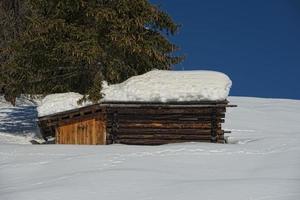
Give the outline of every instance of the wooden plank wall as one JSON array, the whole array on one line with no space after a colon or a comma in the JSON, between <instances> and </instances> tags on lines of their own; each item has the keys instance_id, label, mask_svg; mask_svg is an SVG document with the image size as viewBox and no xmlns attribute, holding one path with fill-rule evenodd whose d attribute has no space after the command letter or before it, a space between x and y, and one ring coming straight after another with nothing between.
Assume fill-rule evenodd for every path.
<instances>
[{"instance_id":1,"label":"wooden plank wall","mask_svg":"<svg viewBox=\"0 0 300 200\"><path fill-rule=\"evenodd\" d=\"M173 108L163 107L149 107L145 108L139 107L114 107L108 108L107 114L108 116L107 126L109 135L108 136L110 142L126 144L136 144L155 145L171 143L186 142L194 141L197 142L211 142L224 143L224 132L222 129L221 124L224 120L226 109L225 107L187 107L184 106Z\"/></svg>"},{"instance_id":2,"label":"wooden plank wall","mask_svg":"<svg viewBox=\"0 0 300 200\"><path fill-rule=\"evenodd\" d=\"M74 121L71 123L64 124L60 125L56 128L56 144L86 144L93 145L102 144L106 144L106 130L105 123L103 119L95 118L91 118L93 119L88 119L76 121Z\"/></svg>"},{"instance_id":3,"label":"wooden plank wall","mask_svg":"<svg viewBox=\"0 0 300 200\"><path fill-rule=\"evenodd\" d=\"M96 119L102 121L105 125L105 107L97 104L95 105L94 105L68 111L66 111L62 113L57 113L55 114L42 117L39 117L38 125L39 125L41 132L41 133L45 140L47 140L49 136L50 137L56 137L57 133L57 129L60 127L66 126L65 129L69 129L71 130L73 129L67 126L73 124L75 125L73 126L77 126L76 124L86 120L92 119Z\"/></svg>"}]
</instances>

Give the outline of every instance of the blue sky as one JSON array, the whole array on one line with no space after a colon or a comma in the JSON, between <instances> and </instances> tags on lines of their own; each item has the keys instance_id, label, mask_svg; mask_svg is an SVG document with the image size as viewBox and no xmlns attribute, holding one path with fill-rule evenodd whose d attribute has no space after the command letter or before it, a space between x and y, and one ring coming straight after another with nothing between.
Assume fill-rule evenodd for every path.
<instances>
[{"instance_id":1,"label":"blue sky","mask_svg":"<svg viewBox=\"0 0 300 200\"><path fill-rule=\"evenodd\" d=\"M186 55L186 60L181 64L174 67L179 70L184 69L186 70L205 69L225 72L233 81L233 87L231 91L231 95L300 99L300 0L151 0L152 3L158 4L171 15L176 22L182 25L180 32L175 37L169 38L181 47L180 53Z\"/></svg>"}]
</instances>

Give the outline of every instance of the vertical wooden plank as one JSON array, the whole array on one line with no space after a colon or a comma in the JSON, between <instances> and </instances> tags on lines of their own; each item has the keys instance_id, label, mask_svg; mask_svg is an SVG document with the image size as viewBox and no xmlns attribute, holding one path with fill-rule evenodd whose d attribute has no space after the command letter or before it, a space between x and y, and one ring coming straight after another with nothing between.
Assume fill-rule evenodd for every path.
<instances>
[{"instance_id":1,"label":"vertical wooden plank","mask_svg":"<svg viewBox=\"0 0 300 200\"><path fill-rule=\"evenodd\" d=\"M85 143L83 144L88 144L88 142L89 138L87 124L88 126L88 121L84 121L84 130L85 136L84 140L85 138Z\"/></svg>"},{"instance_id":2,"label":"vertical wooden plank","mask_svg":"<svg viewBox=\"0 0 300 200\"><path fill-rule=\"evenodd\" d=\"M59 134L58 139L58 144L61 144L62 142L62 133L61 135L62 131L62 127L59 127L58 130L58 136Z\"/></svg>"},{"instance_id":3,"label":"vertical wooden plank","mask_svg":"<svg viewBox=\"0 0 300 200\"><path fill-rule=\"evenodd\" d=\"M102 114L101 112L101 117L100 119L102 123L102 128L103 140L102 144L105 145L107 144L107 140L106 125L107 117L105 112L103 112Z\"/></svg>"},{"instance_id":4,"label":"vertical wooden plank","mask_svg":"<svg viewBox=\"0 0 300 200\"><path fill-rule=\"evenodd\" d=\"M82 124L83 138L83 144L87 144L87 132L86 125L86 121L83 121Z\"/></svg>"},{"instance_id":5,"label":"vertical wooden plank","mask_svg":"<svg viewBox=\"0 0 300 200\"><path fill-rule=\"evenodd\" d=\"M90 121L92 120L88 120L85 122L86 136L86 144L90 144L89 145L91 144L90 140L91 136L90 129Z\"/></svg>"},{"instance_id":6,"label":"vertical wooden plank","mask_svg":"<svg viewBox=\"0 0 300 200\"><path fill-rule=\"evenodd\" d=\"M62 134L61 132L63 140L62 143L65 144L66 144L67 138L66 139L67 133L65 125L62 129Z\"/></svg>"},{"instance_id":7,"label":"vertical wooden plank","mask_svg":"<svg viewBox=\"0 0 300 200\"><path fill-rule=\"evenodd\" d=\"M81 144L83 144L83 137L82 124L80 121L78 124L78 128L77 129L79 137L80 143Z\"/></svg>"},{"instance_id":8,"label":"vertical wooden plank","mask_svg":"<svg viewBox=\"0 0 300 200\"><path fill-rule=\"evenodd\" d=\"M97 144L101 144L101 134L102 132L99 119L98 118L96 122L96 126L97 140Z\"/></svg>"},{"instance_id":9,"label":"vertical wooden plank","mask_svg":"<svg viewBox=\"0 0 300 200\"><path fill-rule=\"evenodd\" d=\"M80 125L80 130L81 140L82 144L85 144L85 134L84 125L82 121L80 123L81 127Z\"/></svg>"},{"instance_id":10,"label":"vertical wooden plank","mask_svg":"<svg viewBox=\"0 0 300 200\"><path fill-rule=\"evenodd\" d=\"M83 124L81 120L80 125L80 127L79 132L81 140L81 144L84 144L84 133Z\"/></svg>"},{"instance_id":11,"label":"vertical wooden plank","mask_svg":"<svg viewBox=\"0 0 300 200\"><path fill-rule=\"evenodd\" d=\"M77 127L75 122L72 127L73 134L74 140L74 144L78 144L78 140L77 131Z\"/></svg>"},{"instance_id":12,"label":"vertical wooden plank","mask_svg":"<svg viewBox=\"0 0 300 200\"><path fill-rule=\"evenodd\" d=\"M99 132L100 140L100 144L103 145L104 144L104 140L103 125L103 121L101 120L99 120L99 127L100 131Z\"/></svg>"},{"instance_id":13,"label":"vertical wooden plank","mask_svg":"<svg viewBox=\"0 0 300 200\"><path fill-rule=\"evenodd\" d=\"M61 134L62 141L61 142L62 144L66 144L65 143L66 138L65 127L62 127L61 131L60 135Z\"/></svg>"},{"instance_id":14,"label":"vertical wooden plank","mask_svg":"<svg viewBox=\"0 0 300 200\"><path fill-rule=\"evenodd\" d=\"M96 135L97 134L96 131L96 119L93 119L92 124L92 144L96 145L97 144L97 140Z\"/></svg>"},{"instance_id":15,"label":"vertical wooden plank","mask_svg":"<svg viewBox=\"0 0 300 200\"><path fill-rule=\"evenodd\" d=\"M96 124L96 128L97 140L97 144L101 144L102 145L106 144L106 136L105 136L106 134L104 126L104 122L100 119L97 119Z\"/></svg>"},{"instance_id":16,"label":"vertical wooden plank","mask_svg":"<svg viewBox=\"0 0 300 200\"><path fill-rule=\"evenodd\" d=\"M69 136L69 140L70 138L69 143L70 144L74 144L74 137L73 128L73 124L70 124L69 127L69 132L70 130Z\"/></svg>"},{"instance_id":17,"label":"vertical wooden plank","mask_svg":"<svg viewBox=\"0 0 300 200\"><path fill-rule=\"evenodd\" d=\"M77 141L78 141L77 144L81 144L81 139L80 130L79 125L80 127L80 122L78 122L76 123L76 127Z\"/></svg>"},{"instance_id":18,"label":"vertical wooden plank","mask_svg":"<svg viewBox=\"0 0 300 200\"><path fill-rule=\"evenodd\" d=\"M87 125L87 121L84 121L83 124L84 138L84 144L88 144L88 138Z\"/></svg>"},{"instance_id":19,"label":"vertical wooden plank","mask_svg":"<svg viewBox=\"0 0 300 200\"><path fill-rule=\"evenodd\" d=\"M76 122L74 125L73 123L72 130L73 130L74 144L78 144L78 138L77 131L77 127Z\"/></svg>"},{"instance_id":20,"label":"vertical wooden plank","mask_svg":"<svg viewBox=\"0 0 300 200\"><path fill-rule=\"evenodd\" d=\"M75 140L76 136L74 130L74 124L71 124L70 128L71 134L71 144L76 144Z\"/></svg>"},{"instance_id":21,"label":"vertical wooden plank","mask_svg":"<svg viewBox=\"0 0 300 200\"><path fill-rule=\"evenodd\" d=\"M74 144L74 137L73 126L75 125L71 124L69 125L70 135L70 142L69 140L70 143L68 144Z\"/></svg>"},{"instance_id":22,"label":"vertical wooden plank","mask_svg":"<svg viewBox=\"0 0 300 200\"><path fill-rule=\"evenodd\" d=\"M66 136L67 134L66 140L66 144L70 144L70 134L71 136L70 129L70 125L67 125L66 128Z\"/></svg>"},{"instance_id":23,"label":"vertical wooden plank","mask_svg":"<svg viewBox=\"0 0 300 200\"><path fill-rule=\"evenodd\" d=\"M66 140L66 144L71 144L71 140L70 142L71 138L70 135L71 137L71 133L69 132L71 132L70 127L72 125L67 125L66 128L66 132L67 136Z\"/></svg>"},{"instance_id":24,"label":"vertical wooden plank","mask_svg":"<svg viewBox=\"0 0 300 200\"><path fill-rule=\"evenodd\" d=\"M93 130L92 127L92 121L94 120L91 119L86 122L86 126L88 138L88 144L91 144L89 145L93 144L93 140L92 142L93 139L93 137L92 133L93 135L92 130Z\"/></svg>"},{"instance_id":25,"label":"vertical wooden plank","mask_svg":"<svg viewBox=\"0 0 300 200\"><path fill-rule=\"evenodd\" d=\"M88 126L89 138L89 144L93 145L94 144L93 141L93 123L94 119L90 119L92 120L89 120Z\"/></svg>"},{"instance_id":26,"label":"vertical wooden plank","mask_svg":"<svg viewBox=\"0 0 300 200\"><path fill-rule=\"evenodd\" d=\"M65 144L69 144L69 134L70 136L69 131L70 133L69 129L69 125L67 125L64 127L65 137Z\"/></svg>"},{"instance_id":27,"label":"vertical wooden plank","mask_svg":"<svg viewBox=\"0 0 300 200\"><path fill-rule=\"evenodd\" d=\"M86 143L84 144L91 144L89 142L90 138L89 131L89 120L87 120L85 121L85 125L86 139Z\"/></svg>"},{"instance_id":28,"label":"vertical wooden plank","mask_svg":"<svg viewBox=\"0 0 300 200\"><path fill-rule=\"evenodd\" d=\"M56 127L55 130L55 142L56 144L60 144L60 139L59 141L60 137L59 130L60 127Z\"/></svg>"},{"instance_id":29,"label":"vertical wooden plank","mask_svg":"<svg viewBox=\"0 0 300 200\"><path fill-rule=\"evenodd\" d=\"M95 119L94 118L91 122L91 128L92 140L92 144L95 145L96 144L95 139L95 126L94 128L95 123Z\"/></svg>"},{"instance_id":30,"label":"vertical wooden plank","mask_svg":"<svg viewBox=\"0 0 300 200\"><path fill-rule=\"evenodd\" d=\"M57 127L56 129L57 133L56 131L57 135L57 139L58 138L56 142L58 144L62 143L61 142L60 139L61 141L61 136L60 131L61 127Z\"/></svg>"},{"instance_id":31,"label":"vertical wooden plank","mask_svg":"<svg viewBox=\"0 0 300 200\"><path fill-rule=\"evenodd\" d=\"M107 138L105 137L107 137L106 130L106 124L103 118L102 125L102 130L103 140L102 144L105 145L106 143Z\"/></svg>"},{"instance_id":32,"label":"vertical wooden plank","mask_svg":"<svg viewBox=\"0 0 300 200\"><path fill-rule=\"evenodd\" d=\"M63 144L64 142L64 126L63 126L61 127L60 128L60 134L59 132L60 136L60 144Z\"/></svg>"},{"instance_id":33,"label":"vertical wooden plank","mask_svg":"<svg viewBox=\"0 0 300 200\"><path fill-rule=\"evenodd\" d=\"M69 136L70 132L69 134L70 130L69 132L69 126L67 126L69 125L65 126L64 130L65 128L65 144L69 144L70 143L69 140Z\"/></svg>"},{"instance_id":34,"label":"vertical wooden plank","mask_svg":"<svg viewBox=\"0 0 300 200\"><path fill-rule=\"evenodd\" d=\"M83 123L86 124L84 126L86 137L85 136L86 141L85 144L89 144L89 137L90 139L89 134L89 129L88 128L89 120L87 120Z\"/></svg>"}]
</instances>

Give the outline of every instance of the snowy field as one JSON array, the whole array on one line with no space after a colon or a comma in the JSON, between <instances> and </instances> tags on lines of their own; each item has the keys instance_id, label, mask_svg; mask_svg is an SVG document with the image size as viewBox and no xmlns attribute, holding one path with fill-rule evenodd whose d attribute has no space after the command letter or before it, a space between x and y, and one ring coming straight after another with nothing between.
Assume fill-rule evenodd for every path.
<instances>
[{"instance_id":1,"label":"snowy field","mask_svg":"<svg viewBox=\"0 0 300 200\"><path fill-rule=\"evenodd\" d=\"M24 100L20 102L18 107L11 107L0 98L0 200L7 200L80 200L87 199L124 200L128 199L135 200L200 200L300 200L300 101L290 100L231 97L230 102L240 107L229 109L226 119L225 130L232 130L232 134L228 134L230 144L187 143L158 146L133 146L119 145L97 146L53 145L32 145L28 142L38 133L35 121L37 114L34 103Z\"/></svg>"}]
</instances>

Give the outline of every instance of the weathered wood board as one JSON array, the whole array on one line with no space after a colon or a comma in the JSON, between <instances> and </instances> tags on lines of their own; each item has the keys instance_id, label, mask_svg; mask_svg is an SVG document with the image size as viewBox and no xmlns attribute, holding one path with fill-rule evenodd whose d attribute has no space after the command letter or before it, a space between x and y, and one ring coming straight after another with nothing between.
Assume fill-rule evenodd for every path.
<instances>
[{"instance_id":1,"label":"weathered wood board","mask_svg":"<svg viewBox=\"0 0 300 200\"><path fill-rule=\"evenodd\" d=\"M64 124L56 128L56 144L92 144L90 145L106 144L106 128L105 123L103 120L92 118L93 119L79 120L72 123Z\"/></svg>"}]
</instances>

